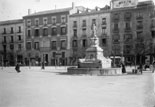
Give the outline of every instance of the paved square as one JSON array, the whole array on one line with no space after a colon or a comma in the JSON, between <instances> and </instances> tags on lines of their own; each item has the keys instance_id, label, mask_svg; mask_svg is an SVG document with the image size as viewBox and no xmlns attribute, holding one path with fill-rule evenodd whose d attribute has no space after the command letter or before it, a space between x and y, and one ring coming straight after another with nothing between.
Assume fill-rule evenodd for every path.
<instances>
[{"instance_id":1,"label":"paved square","mask_svg":"<svg viewBox=\"0 0 155 107\"><path fill-rule=\"evenodd\" d=\"M143 75L134 75L112 76L100 76L78 75L60 75L59 72L66 72L66 67L61 68L49 67L44 70L41 70L40 67L31 67L31 70L27 67L21 67L21 73L16 73L14 69L10 67L8 68L0 69L0 107L153 107L155 104L155 100L153 94L153 78L152 73L148 71L143 73Z\"/></svg>"}]
</instances>

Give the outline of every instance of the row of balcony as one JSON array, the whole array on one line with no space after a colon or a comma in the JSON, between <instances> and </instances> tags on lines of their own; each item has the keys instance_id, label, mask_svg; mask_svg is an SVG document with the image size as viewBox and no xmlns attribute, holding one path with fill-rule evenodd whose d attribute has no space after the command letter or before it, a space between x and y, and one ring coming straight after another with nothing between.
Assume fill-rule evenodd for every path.
<instances>
[{"instance_id":1,"label":"row of balcony","mask_svg":"<svg viewBox=\"0 0 155 107\"><path fill-rule=\"evenodd\" d=\"M12 34L19 33L23 33L21 31L19 32L4 32L1 34Z\"/></svg>"},{"instance_id":2,"label":"row of balcony","mask_svg":"<svg viewBox=\"0 0 155 107\"><path fill-rule=\"evenodd\" d=\"M106 28L107 23L105 22L101 24L103 28L105 26ZM83 29L84 28L88 26L86 24L82 24ZM77 28L77 24L73 24L73 28ZM93 24L92 25L93 27Z\"/></svg>"},{"instance_id":3,"label":"row of balcony","mask_svg":"<svg viewBox=\"0 0 155 107\"><path fill-rule=\"evenodd\" d=\"M124 31L127 32L132 31L132 28L125 28ZM142 30L143 28L143 26L137 26L136 30L137 29L138 30ZM118 27L116 30L116 28L114 29L113 30L114 33L118 33L119 31Z\"/></svg>"},{"instance_id":4,"label":"row of balcony","mask_svg":"<svg viewBox=\"0 0 155 107\"><path fill-rule=\"evenodd\" d=\"M101 37L103 37L107 38L108 37L107 33L103 33L102 32ZM76 34L73 34L74 39L75 38L80 37ZM81 37L88 37L87 34L82 34Z\"/></svg>"},{"instance_id":5,"label":"row of balcony","mask_svg":"<svg viewBox=\"0 0 155 107\"><path fill-rule=\"evenodd\" d=\"M25 41L23 40L18 40L16 41L2 41L2 44L13 43L20 43Z\"/></svg>"},{"instance_id":6,"label":"row of balcony","mask_svg":"<svg viewBox=\"0 0 155 107\"><path fill-rule=\"evenodd\" d=\"M66 48L64 47L40 47L36 48L32 48L34 49L30 48L27 48L27 50L32 50L45 51L58 50L66 50Z\"/></svg>"},{"instance_id":7,"label":"row of balcony","mask_svg":"<svg viewBox=\"0 0 155 107\"><path fill-rule=\"evenodd\" d=\"M115 17L114 16L113 21L119 21L121 19L119 17ZM130 21L132 17L124 17L125 22L126 21ZM138 16L137 15L136 20L142 20L143 18L143 16Z\"/></svg>"},{"instance_id":8,"label":"row of balcony","mask_svg":"<svg viewBox=\"0 0 155 107\"><path fill-rule=\"evenodd\" d=\"M64 26L64 25L68 24L66 22L62 22L62 23L59 24L59 23L45 24L41 25L41 24L32 25L34 26L37 27L41 26L45 26L45 27L49 25L55 26L60 25ZM32 26L31 24L27 24L27 27L30 28Z\"/></svg>"}]
</instances>

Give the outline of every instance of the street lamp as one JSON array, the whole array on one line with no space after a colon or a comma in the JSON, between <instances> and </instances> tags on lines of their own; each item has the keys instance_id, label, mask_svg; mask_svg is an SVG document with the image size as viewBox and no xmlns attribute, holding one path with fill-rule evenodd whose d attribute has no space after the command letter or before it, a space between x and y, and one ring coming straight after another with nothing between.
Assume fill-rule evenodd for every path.
<instances>
[{"instance_id":1,"label":"street lamp","mask_svg":"<svg viewBox=\"0 0 155 107\"><path fill-rule=\"evenodd\" d=\"M41 65L43 70L44 68L45 70L45 63L44 59L45 61L44 57L44 53L43 56L43 60Z\"/></svg>"},{"instance_id":2,"label":"street lamp","mask_svg":"<svg viewBox=\"0 0 155 107\"><path fill-rule=\"evenodd\" d=\"M3 55L1 55L1 59L2 69L3 71Z\"/></svg>"}]
</instances>

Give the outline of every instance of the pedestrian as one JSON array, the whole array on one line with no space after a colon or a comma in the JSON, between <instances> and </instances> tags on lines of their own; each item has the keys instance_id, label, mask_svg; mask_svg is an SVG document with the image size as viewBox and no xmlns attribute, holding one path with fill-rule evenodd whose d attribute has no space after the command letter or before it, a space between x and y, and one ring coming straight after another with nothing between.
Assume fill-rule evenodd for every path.
<instances>
[{"instance_id":1,"label":"pedestrian","mask_svg":"<svg viewBox=\"0 0 155 107\"><path fill-rule=\"evenodd\" d=\"M17 63L15 67L15 69L17 72L18 73L22 72L20 70L20 65Z\"/></svg>"},{"instance_id":2,"label":"pedestrian","mask_svg":"<svg viewBox=\"0 0 155 107\"><path fill-rule=\"evenodd\" d=\"M125 64L123 63L121 63L122 67L122 73L126 73L126 71Z\"/></svg>"},{"instance_id":3,"label":"pedestrian","mask_svg":"<svg viewBox=\"0 0 155 107\"><path fill-rule=\"evenodd\" d=\"M140 64L138 68L140 73L142 74L143 72L143 66L140 62Z\"/></svg>"},{"instance_id":4,"label":"pedestrian","mask_svg":"<svg viewBox=\"0 0 155 107\"><path fill-rule=\"evenodd\" d=\"M153 65L152 73L154 73L155 67L155 62L154 60Z\"/></svg>"},{"instance_id":5,"label":"pedestrian","mask_svg":"<svg viewBox=\"0 0 155 107\"><path fill-rule=\"evenodd\" d=\"M42 64L42 69L45 69L45 66L43 61Z\"/></svg>"}]
</instances>

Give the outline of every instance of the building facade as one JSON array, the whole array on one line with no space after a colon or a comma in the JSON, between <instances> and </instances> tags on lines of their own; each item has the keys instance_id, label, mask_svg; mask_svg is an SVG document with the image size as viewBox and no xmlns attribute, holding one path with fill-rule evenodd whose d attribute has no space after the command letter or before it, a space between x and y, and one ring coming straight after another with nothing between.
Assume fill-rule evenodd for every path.
<instances>
[{"instance_id":1,"label":"building facade","mask_svg":"<svg viewBox=\"0 0 155 107\"><path fill-rule=\"evenodd\" d=\"M24 55L23 55L25 51L25 46L24 44L25 40L23 24L23 20L21 19L17 20L13 20L5 21L0 22L0 52L1 58L0 56L1 60L0 58L1 64L3 64L5 66L12 66L16 64L18 61L18 63L22 63L23 64Z\"/></svg>"},{"instance_id":2,"label":"building facade","mask_svg":"<svg viewBox=\"0 0 155 107\"><path fill-rule=\"evenodd\" d=\"M97 36L98 36L100 41L100 45L104 50L104 54L105 56L109 56L110 54L111 46L110 42L111 43L110 25L110 7L108 6L104 7L106 8L101 8L97 7L94 9L93 10L87 9L86 10L82 12L78 11L78 13L71 15L70 14L69 27L69 40L70 46L69 44L70 49L70 53L71 59L72 59L70 63L73 64L77 64L77 60L80 58L84 58L85 56L85 51L90 45L90 38L92 35L92 25L95 24L97 32Z\"/></svg>"},{"instance_id":3,"label":"building facade","mask_svg":"<svg viewBox=\"0 0 155 107\"><path fill-rule=\"evenodd\" d=\"M152 1L148 1L140 2L131 0L131 2L127 3L127 0L123 0L126 1L126 2L118 2L118 0L112 0L111 19L111 29L112 43L112 48L111 55L114 56L120 56L125 58L125 60L126 64L131 63L138 63L142 62L144 64L147 58L149 60L151 59L152 47L152 42L151 25L151 19L150 15L153 10L154 6L153 2Z\"/></svg>"},{"instance_id":4,"label":"building facade","mask_svg":"<svg viewBox=\"0 0 155 107\"><path fill-rule=\"evenodd\" d=\"M53 10L45 11L27 15L23 17L24 21L26 41L26 53L25 61L26 65L40 65L42 62L46 64L47 65L68 65L69 61L69 56L68 37L69 15L74 13L78 11L79 10L83 10L83 7L75 7L74 5L70 8L59 9Z\"/></svg>"}]
</instances>

